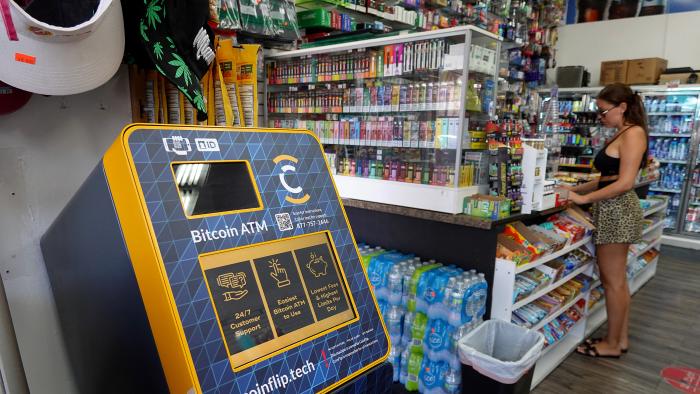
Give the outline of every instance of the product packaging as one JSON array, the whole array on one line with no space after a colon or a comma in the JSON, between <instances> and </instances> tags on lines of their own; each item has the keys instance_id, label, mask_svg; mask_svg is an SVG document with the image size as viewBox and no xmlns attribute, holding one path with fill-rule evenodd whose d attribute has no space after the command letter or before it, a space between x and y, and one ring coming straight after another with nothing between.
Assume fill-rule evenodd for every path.
<instances>
[{"instance_id":1,"label":"product packaging","mask_svg":"<svg viewBox=\"0 0 700 394\"><path fill-rule=\"evenodd\" d=\"M231 39L223 39L218 42L216 57L216 67L218 67L217 84L217 94L221 94L221 97L227 97L228 101L228 105L224 106L223 101L222 104L226 118L230 120L225 124L236 126L242 126L241 115L241 108L237 85L235 48ZM221 111L217 111L217 120L219 120ZM221 92L221 85L226 93Z\"/></svg>"},{"instance_id":2,"label":"product packaging","mask_svg":"<svg viewBox=\"0 0 700 394\"><path fill-rule=\"evenodd\" d=\"M234 48L235 57L237 85L237 90L240 101L242 117L242 125L249 127L257 127L258 123L258 88L257 81L258 59L261 49L260 45L254 44L248 45L241 45L241 48Z\"/></svg>"}]
</instances>

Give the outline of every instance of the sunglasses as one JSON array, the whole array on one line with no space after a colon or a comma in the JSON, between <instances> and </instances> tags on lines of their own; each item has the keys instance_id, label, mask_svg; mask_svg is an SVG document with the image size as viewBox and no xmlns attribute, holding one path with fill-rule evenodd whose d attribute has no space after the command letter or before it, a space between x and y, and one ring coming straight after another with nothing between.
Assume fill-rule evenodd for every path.
<instances>
[{"instance_id":1,"label":"sunglasses","mask_svg":"<svg viewBox=\"0 0 700 394\"><path fill-rule=\"evenodd\" d=\"M598 116L601 118L605 117L607 114L609 112L614 109L618 107L618 105L616 105L608 109L603 111L599 110L596 111Z\"/></svg>"}]
</instances>

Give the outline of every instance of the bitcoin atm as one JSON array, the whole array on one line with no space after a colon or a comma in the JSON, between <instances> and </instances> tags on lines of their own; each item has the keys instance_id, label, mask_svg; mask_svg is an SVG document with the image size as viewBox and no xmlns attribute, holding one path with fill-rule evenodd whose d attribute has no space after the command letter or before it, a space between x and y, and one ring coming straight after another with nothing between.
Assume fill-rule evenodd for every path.
<instances>
[{"instance_id":1,"label":"bitcoin atm","mask_svg":"<svg viewBox=\"0 0 700 394\"><path fill-rule=\"evenodd\" d=\"M78 390L84 393L215 393L328 392L345 384L388 359L388 336L361 264L356 245L318 140L310 133L298 130L210 128L164 125L128 125L42 238L41 246Z\"/></svg>"}]
</instances>

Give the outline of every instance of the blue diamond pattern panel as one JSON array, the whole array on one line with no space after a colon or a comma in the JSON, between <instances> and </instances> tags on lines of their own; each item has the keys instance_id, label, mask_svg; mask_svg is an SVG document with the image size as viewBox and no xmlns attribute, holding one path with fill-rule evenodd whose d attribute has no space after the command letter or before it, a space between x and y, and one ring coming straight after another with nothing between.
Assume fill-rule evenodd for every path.
<instances>
[{"instance_id":1,"label":"blue diamond pattern panel","mask_svg":"<svg viewBox=\"0 0 700 394\"><path fill-rule=\"evenodd\" d=\"M163 262L203 393L261 393L267 388L290 393L317 392L361 370L386 356L388 351L388 341L328 169L324 155L316 139L309 134L267 131L165 128L133 131L128 142L162 257ZM358 321L237 372L231 366L198 258L202 254L328 230L330 232L359 315ZM171 169L171 161L214 161L218 160L245 160L250 163L264 208L258 211L190 219L185 217ZM287 214L293 219L308 216L309 211L329 220L317 221L313 226L295 225L290 229L279 225L276 216ZM194 242L192 231L218 231L227 228L236 229L239 235ZM295 171L285 173L287 183L303 190L299 193L291 193L282 186L280 175L284 165L294 165ZM200 151L195 139L216 139L219 150ZM293 156L297 162L286 160L276 163L272 160L281 155ZM187 142L175 150L172 145L173 137ZM305 195L309 196L308 201L301 203L289 202L302 200ZM296 374L297 368L310 373Z\"/></svg>"}]
</instances>

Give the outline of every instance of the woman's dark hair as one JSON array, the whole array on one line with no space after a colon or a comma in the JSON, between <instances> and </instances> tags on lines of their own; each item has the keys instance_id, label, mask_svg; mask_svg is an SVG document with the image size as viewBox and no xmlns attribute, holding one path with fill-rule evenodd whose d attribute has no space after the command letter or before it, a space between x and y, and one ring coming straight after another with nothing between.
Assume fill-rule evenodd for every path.
<instances>
[{"instance_id":1,"label":"woman's dark hair","mask_svg":"<svg viewBox=\"0 0 700 394\"><path fill-rule=\"evenodd\" d=\"M606 86L598 95L597 98L608 102L616 106L626 102L627 108L623 115L626 123L632 125L638 126L642 128L647 136L647 150L642 161L642 166L645 167L647 162L648 144L648 136L647 117L643 102L641 95L632 91L627 85L620 83L615 83Z\"/></svg>"}]
</instances>

